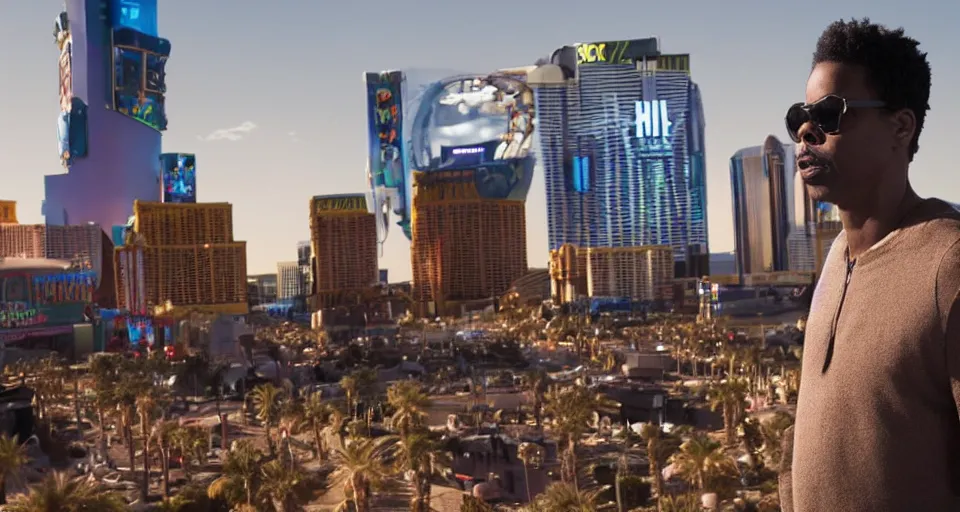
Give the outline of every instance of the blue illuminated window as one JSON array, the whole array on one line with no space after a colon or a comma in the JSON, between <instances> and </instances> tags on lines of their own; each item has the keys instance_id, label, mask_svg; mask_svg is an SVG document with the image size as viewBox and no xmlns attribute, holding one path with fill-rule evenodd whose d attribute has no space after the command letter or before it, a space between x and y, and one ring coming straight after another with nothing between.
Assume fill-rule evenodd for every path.
<instances>
[{"instance_id":1,"label":"blue illuminated window","mask_svg":"<svg viewBox=\"0 0 960 512\"><path fill-rule=\"evenodd\" d=\"M575 156L572 163L573 167L572 172L572 181L573 187L576 192L585 193L590 191L590 168L591 162L589 156Z\"/></svg>"}]
</instances>

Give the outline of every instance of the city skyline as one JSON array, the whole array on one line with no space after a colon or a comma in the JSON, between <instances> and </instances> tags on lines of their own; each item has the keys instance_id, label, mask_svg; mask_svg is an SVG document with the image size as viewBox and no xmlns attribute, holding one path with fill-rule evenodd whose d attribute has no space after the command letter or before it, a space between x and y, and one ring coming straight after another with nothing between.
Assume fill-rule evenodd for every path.
<instances>
[{"instance_id":1,"label":"city skyline","mask_svg":"<svg viewBox=\"0 0 960 512\"><path fill-rule=\"evenodd\" d=\"M525 46L493 39L474 45L435 45L436 40L462 40L463 20L443 3L426 0L414 12L397 12L389 25L404 27L415 21L431 30L353 30L359 26L370 27L371 4L333 8L297 3L269 6L242 0L230 4L235 19L224 25L217 5L173 0L164 0L159 15L163 35L173 43L167 70L169 126L163 137L165 150L194 152L202 162L197 179L205 201L228 201L235 205L236 239L248 240L248 274L268 273L280 261L295 259L296 243L309 235L308 202L315 195L367 191L362 170L366 161L364 70L420 67L466 69L483 72L503 67L529 65L562 44L660 36L673 52L691 53L692 78L701 86L705 111L709 234L713 253L734 250L729 177L729 155L773 133L783 141L782 114L789 104L801 98L816 37L831 20L869 15L877 22L904 26L928 53L934 73L931 108L911 177L920 195L937 195L947 200L960 200L960 176L937 168L950 168L949 123L960 111L960 101L948 97L960 81L960 71L950 68L950 50L958 42L948 22L960 16L960 6L921 1L907 14L852 0L805 12L753 1L724 6L688 1L710 24L678 18L668 5L641 6L615 1L605 6L621 15L591 18L578 12L575 2L555 4L549 11L532 5L516 7L516 19L538 19L537 27L526 27ZM49 30L63 3L46 0L5 8L0 43L18 50L16 57L5 59L7 71L0 79L4 116L0 123L0 148L9 164L0 198L17 200L20 223L42 223L43 176L60 170L55 141L57 112L57 52ZM548 258L543 173L536 174L527 204L528 259L531 267L545 267ZM389 269L394 281L410 278L409 243L395 232L384 245L379 267ZM646 26L635 19L656 20Z\"/></svg>"}]
</instances>

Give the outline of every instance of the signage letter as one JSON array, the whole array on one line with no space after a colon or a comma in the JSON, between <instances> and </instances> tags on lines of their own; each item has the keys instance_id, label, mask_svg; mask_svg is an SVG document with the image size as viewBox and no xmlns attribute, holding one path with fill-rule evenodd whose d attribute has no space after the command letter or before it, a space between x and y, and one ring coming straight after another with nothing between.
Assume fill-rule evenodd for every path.
<instances>
[{"instance_id":1,"label":"signage letter","mask_svg":"<svg viewBox=\"0 0 960 512\"><path fill-rule=\"evenodd\" d=\"M605 51L606 43L601 43L597 44L583 44L578 47L577 52L578 64L589 63L606 62L606 56Z\"/></svg>"},{"instance_id":2,"label":"signage letter","mask_svg":"<svg viewBox=\"0 0 960 512\"><path fill-rule=\"evenodd\" d=\"M638 138L643 138L651 136L652 130L652 115L650 106L650 102L644 101L636 101L636 134Z\"/></svg>"},{"instance_id":3,"label":"signage letter","mask_svg":"<svg viewBox=\"0 0 960 512\"><path fill-rule=\"evenodd\" d=\"M668 138L671 134L672 123L669 119L667 102L664 100L656 100L652 101L637 101L635 122L636 126L636 134L638 138Z\"/></svg>"},{"instance_id":4,"label":"signage letter","mask_svg":"<svg viewBox=\"0 0 960 512\"><path fill-rule=\"evenodd\" d=\"M659 130L661 133L660 137L666 138L671 135L672 122L669 120L666 100L659 100L659 124L663 128Z\"/></svg>"}]
</instances>

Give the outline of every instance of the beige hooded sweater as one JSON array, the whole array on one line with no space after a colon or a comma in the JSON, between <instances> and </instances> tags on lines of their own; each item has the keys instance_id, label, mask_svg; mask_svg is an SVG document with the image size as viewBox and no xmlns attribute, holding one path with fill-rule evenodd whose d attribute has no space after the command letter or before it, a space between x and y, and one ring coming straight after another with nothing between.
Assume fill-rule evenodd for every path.
<instances>
[{"instance_id":1,"label":"beige hooded sweater","mask_svg":"<svg viewBox=\"0 0 960 512\"><path fill-rule=\"evenodd\" d=\"M792 448L792 466L783 467L781 500L785 512L863 512L960 511L960 300L960 214L949 204L931 198L918 205L891 234L853 261L848 261L845 235L841 233L832 246L813 297L805 335L801 382Z\"/></svg>"}]
</instances>

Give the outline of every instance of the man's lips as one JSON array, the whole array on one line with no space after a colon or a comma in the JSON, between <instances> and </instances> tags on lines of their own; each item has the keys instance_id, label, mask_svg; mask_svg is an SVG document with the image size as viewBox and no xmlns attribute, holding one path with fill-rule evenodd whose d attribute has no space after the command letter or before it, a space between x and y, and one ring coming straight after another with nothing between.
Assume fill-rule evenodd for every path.
<instances>
[{"instance_id":1,"label":"man's lips","mask_svg":"<svg viewBox=\"0 0 960 512\"><path fill-rule=\"evenodd\" d=\"M806 156L798 159L798 168L802 178L805 180L811 179L821 174L827 170L827 166L820 161L810 156Z\"/></svg>"},{"instance_id":2,"label":"man's lips","mask_svg":"<svg viewBox=\"0 0 960 512\"><path fill-rule=\"evenodd\" d=\"M805 180L809 180L825 172L826 167L817 165L812 165L814 166L809 166L800 170L801 178Z\"/></svg>"}]
</instances>

